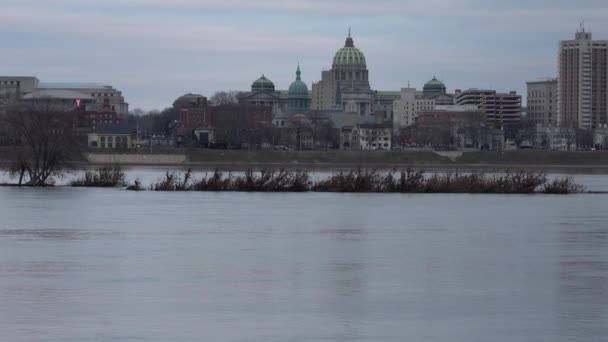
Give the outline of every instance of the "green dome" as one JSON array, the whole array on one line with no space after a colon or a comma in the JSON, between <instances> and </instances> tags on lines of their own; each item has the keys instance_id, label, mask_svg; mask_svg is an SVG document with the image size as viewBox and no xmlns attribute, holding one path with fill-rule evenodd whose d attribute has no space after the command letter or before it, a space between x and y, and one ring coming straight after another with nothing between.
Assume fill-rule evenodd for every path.
<instances>
[{"instance_id":1,"label":"green dome","mask_svg":"<svg viewBox=\"0 0 608 342\"><path fill-rule=\"evenodd\" d=\"M333 61L333 66L347 66L354 65L365 66L366 62L364 54L358 49L354 46L354 42L349 33L344 47L336 52Z\"/></svg>"},{"instance_id":2,"label":"green dome","mask_svg":"<svg viewBox=\"0 0 608 342\"><path fill-rule=\"evenodd\" d=\"M445 85L440 81L436 79L436 77L433 78L433 79L426 83L424 87L435 88L445 88Z\"/></svg>"},{"instance_id":3,"label":"green dome","mask_svg":"<svg viewBox=\"0 0 608 342\"><path fill-rule=\"evenodd\" d=\"M435 76L434 78L425 84L423 88L423 93L427 95L440 94L445 94L446 92L446 87L442 82L438 80L437 80Z\"/></svg>"},{"instance_id":4,"label":"green dome","mask_svg":"<svg viewBox=\"0 0 608 342\"><path fill-rule=\"evenodd\" d=\"M291 97L308 97L309 94L307 85L301 80L301 74L300 67L298 66L296 74L296 79L290 86L288 92L288 96Z\"/></svg>"},{"instance_id":5,"label":"green dome","mask_svg":"<svg viewBox=\"0 0 608 342\"><path fill-rule=\"evenodd\" d=\"M255 81L252 85L252 90L253 92L260 91L267 91L274 92L275 90L275 86L273 82L265 77L263 74L260 78Z\"/></svg>"}]
</instances>

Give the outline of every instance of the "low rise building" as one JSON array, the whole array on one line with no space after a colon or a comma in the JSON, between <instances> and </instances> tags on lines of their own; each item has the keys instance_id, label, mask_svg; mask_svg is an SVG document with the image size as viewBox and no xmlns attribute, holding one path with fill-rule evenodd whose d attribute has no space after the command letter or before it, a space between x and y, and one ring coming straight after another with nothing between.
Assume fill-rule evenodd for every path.
<instances>
[{"instance_id":1,"label":"low rise building","mask_svg":"<svg viewBox=\"0 0 608 342\"><path fill-rule=\"evenodd\" d=\"M379 150L390 151L392 146L392 124L388 123L375 123L371 124L362 124L355 126L355 131L359 138L359 147L363 150Z\"/></svg>"},{"instance_id":2,"label":"low rise building","mask_svg":"<svg viewBox=\"0 0 608 342\"><path fill-rule=\"evenodd\" d=\"M87 110L86 106L81 106L74 109L74 112L76 116L76 134L82 136L95 132L97 125L104 124L119 124L126 121L122 115L120 115L113 110L108 102L96 111Z\"/></svg>"},{"instance_id":3,"label":"low rise building","mask_svg":"<svg viewBox=\"0 0 608 342\"><path fill-rule=\"evenodd\" d=\"M374 150L389 151L392 147L392 125L389 123L368 123L364 124L358 124L354 126L344 126L340 131L340 148L348 150Z\"/></svg>"},{"instance_id":4,"label":"low rise building","mask_svg":"<svg viewBox=\"0 0 608 342\"><path fill-rule=\"evenodd\" d=\"M534 143L534 147L545 149L560 151L576 150L576 129L563 127L548 127L538 124L536 128L536 139Z\"/></svg>"},{"instance_id":5,"label":"low rise building","mask_svg":"<svg viewBox=\"0 0 608 342\"><path fill-rule=\"evenodd\" d=\"M608 124L603 124L594 130L594 145L595 149L602 150L608 150Z\"/></svg>"},{"instance_id":6,"label":"low rise building","mask_svg":"<svg viewBox=\"0 0 608 342\"><path fill-rule=\"evenodd\" d=\"M29 93L37 88L40 82L36 77L18 76L13 77L9 76L0 76L0 98L7 97L12 97L19 98L25 94Z\"/></svg>"},{"instance_id":7,"label":"low rise building","mask_svg":"<svg viewBox=\"0 0 608 342\"><path fill-rule=\"evenodd\" d=\"M111 109L115 112L123 119L127 118L129 109L128 104L121 92L109 85L97 83L63 83L41 82L35 77L20 77L0 76L0 98L8 96L16 97L19 100L31 101L36 100L49 100L53 99L55 103L59 103L72 108L85 106L87 111L100 111L105 105L109 103Z\"/></svg>"},{"instance_id":8,"label":"low rise building","mask_svg":"<svg viewBox=\"0 0 608 342\"><path fill-rule=\"evenodd\" d=\"M133 140L133 130L128 123L110 123L106 124L100 124L96 126L94 133L88 133L88 147L94 149L127 149L134 148Z\"/></svg>"}]
</instances>

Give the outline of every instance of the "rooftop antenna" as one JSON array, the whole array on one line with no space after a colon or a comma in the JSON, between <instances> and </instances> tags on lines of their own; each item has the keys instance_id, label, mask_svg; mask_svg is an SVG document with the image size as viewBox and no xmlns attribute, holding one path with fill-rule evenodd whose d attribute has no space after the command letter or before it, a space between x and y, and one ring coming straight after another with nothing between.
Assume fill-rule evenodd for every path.
<instances>
[{"instance_id":1,"label":"rooftop antenna","mask_svg":"<svg viewBox=\"0 0 608 342\"><path fill-rule=\"evenodd\" d=\"M351 28L349 25L348 32L348 37L351 38Z\"/></svg>"},{"instance_id":2,"label":"rooftop antenna","mask_svg":"<svg viewBox=\"0 0 608 342\"><path fill-rule=\"evenodd\" d=\"M584 18L582 18L580 24L580 31L581 33L585 33L585 22Z\"/></svg>"}]
</instances>

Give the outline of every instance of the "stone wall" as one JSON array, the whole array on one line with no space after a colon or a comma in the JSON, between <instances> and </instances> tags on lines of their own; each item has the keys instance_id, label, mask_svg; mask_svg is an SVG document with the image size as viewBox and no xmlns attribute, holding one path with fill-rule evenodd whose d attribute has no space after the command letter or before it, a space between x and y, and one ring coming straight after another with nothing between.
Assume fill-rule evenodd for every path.
<instances>
[{"instance_id":1,"label":"stone wall","mask_svg":"<svg viewBox=\"0 0 608 342\"><path fill-rule=\"evenodd\" d=\"M113 154L93 153L89 153L85 156L90 164L108 164L131 165L170 165L181 164L186 161L186 154Z\"/></svg>"}]
</instances>

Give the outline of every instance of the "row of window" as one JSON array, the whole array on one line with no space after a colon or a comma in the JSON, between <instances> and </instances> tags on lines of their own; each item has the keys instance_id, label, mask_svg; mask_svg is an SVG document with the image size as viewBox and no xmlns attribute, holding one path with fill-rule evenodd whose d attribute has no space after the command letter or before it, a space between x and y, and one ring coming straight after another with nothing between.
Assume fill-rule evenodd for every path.
<instances>
[{"instance_id":1,"label":"row of window","mask_svg":"<svg viewBox=\"0 0 608 342\"><path fill-rule=\"evenodd\" d=\"M121 137L117 136L117 137L110 136L106 138L107 137L103 136L100 139L100 148L113 148L120 149L124 148L124 149L128 148L128 137Z\"/></svg>"},{"instance_id":2,"label":"row of window","mask_svg":"<svg viewBox=\"0 0 608 342\"><path fill-rule=\"evenodd\" d=\"M546 109L542 106L529 106L528 109L531 110L543 110ZM549 110L552 110L552 106L549 106Z\"/></svg>"},{"instance_id":3,"label":"row of window","mask_svg":"<svg viewBox=\"0 0 608 342\"><path fill-rule=\"evenodd\" d=\"M363 81L367 80L367 72L364 71L360 73L358 71L353 74L353 72L347 72L341 71L343 72L336 72L336 79L339 80L363 80Z\"/></svg>"},{"instance_id":4,"label":"row of window","mask_svg":"<svg viewBox=\"0 0 608 342\"><path fill-rule=\"evenodd\" d=\"M545 92L536 91L532 91L528 93L528 97L532 97L534 98L541 97L545 97ZM549 92L549 96L550 98L553 97L553 93L551 92Z\"/></svg>"}]
</instances>

